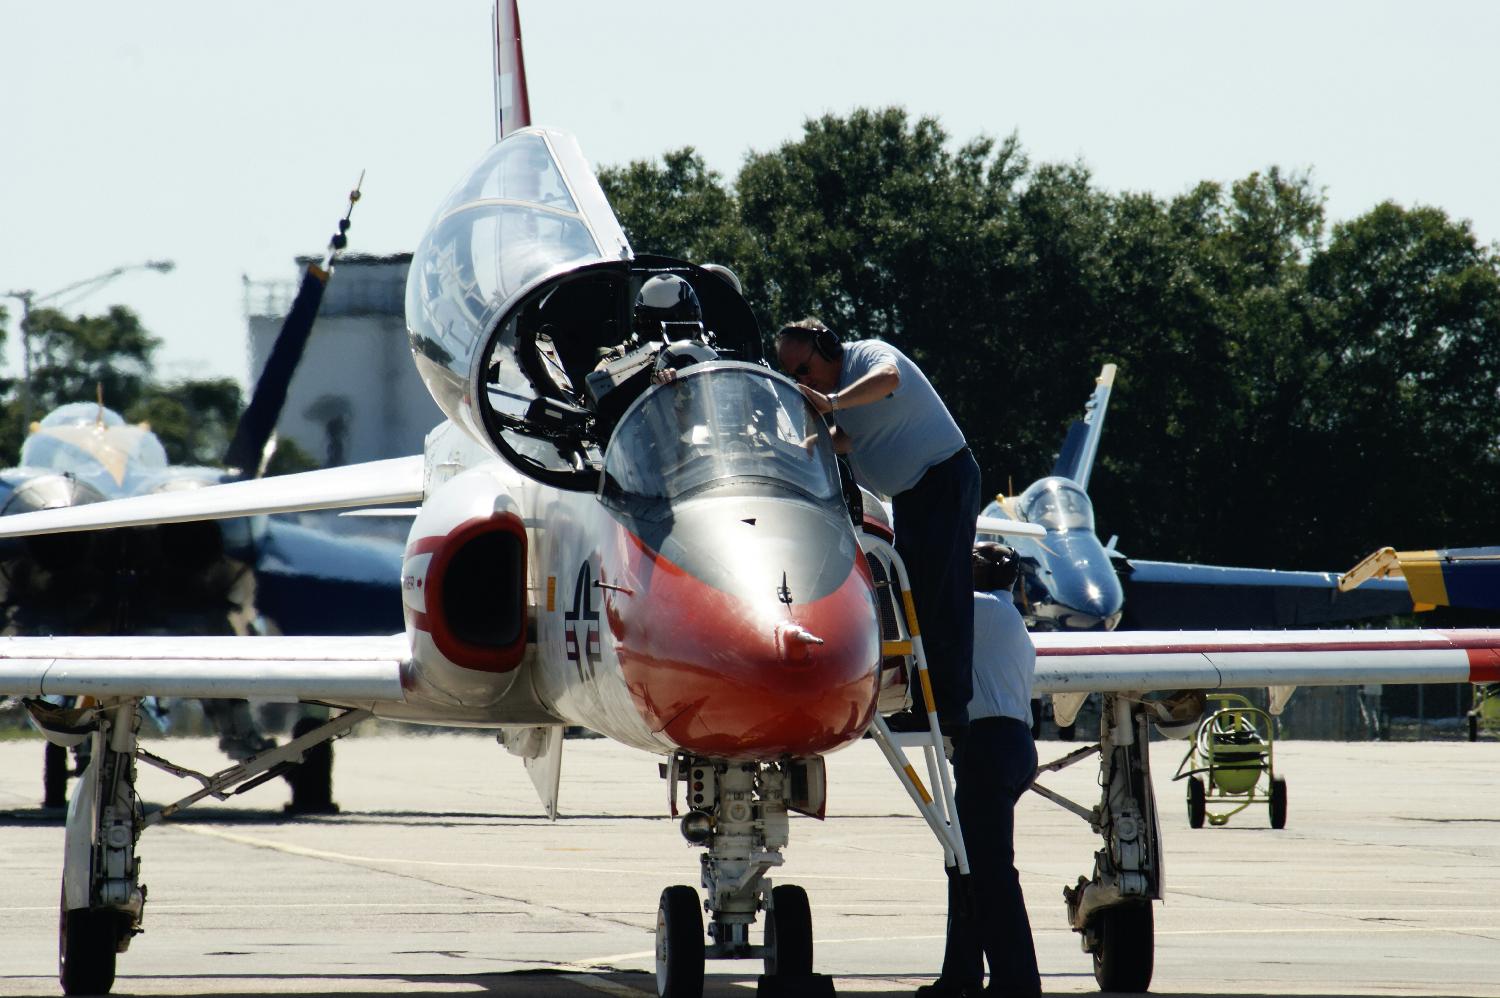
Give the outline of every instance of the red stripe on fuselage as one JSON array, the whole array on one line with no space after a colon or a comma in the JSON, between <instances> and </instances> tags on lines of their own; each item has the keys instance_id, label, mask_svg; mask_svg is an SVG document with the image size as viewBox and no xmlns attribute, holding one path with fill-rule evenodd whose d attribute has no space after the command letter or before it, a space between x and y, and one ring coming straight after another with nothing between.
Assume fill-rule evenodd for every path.
<instances>
[{"instance_id":1,"label":"red stripe on fuselage","mask_svg":"<svg viewBox=\"0 0 1500 998\"><path fill-rule=\"evenodd\" d=\"M863 557L853 557L848 577L829 594L808 604L780 604L771 585L760 603L714 588L648 548L642 540L627 531L623 566L606 566L606 576L633 590L630 595L608 592L604 607L628 690L647 724L686 751L712 757L769 759L825 753L862 736L873 711L880 650L872 584ZM802 645L788 653L776 636L778 625L796 624L824 640L822 645Z\"/></svg>"}]
</instances>

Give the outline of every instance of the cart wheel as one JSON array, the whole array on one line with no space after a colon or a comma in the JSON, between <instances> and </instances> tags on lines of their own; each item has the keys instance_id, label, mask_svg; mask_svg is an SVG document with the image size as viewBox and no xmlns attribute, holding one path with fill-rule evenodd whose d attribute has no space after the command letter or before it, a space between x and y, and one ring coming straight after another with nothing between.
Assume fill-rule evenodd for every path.
<instances>
[{"instance_id":1,"label":"cart wheel","mask_svg":"<svg viewBox=\"0 0 1500 998\"><path fill-rule=\"evenodd\" d=\"M1287 794L1286 781L1282 779L1272 779L1269 804L1270 814L1270 821L1272 829L1281 829L1285 827L1287 815Z\"/></svg>"},{"instance_id":2,"label":"cart wheel","mask_svg":"<svg viewBox=\"0 0 1500 998\"><path fill-rule=\"evenodd\" d=\"M1190 827L1196 829L1203 827L1206 814L1206 791L1202 780L1197 775L1189 778L1187 789L1187 807Z\"/></svg>"},{"instance_id":3,"label":"cart wheel","mask_svg":"<svg viewBox=\"0 0 1500 998\"><path fill-rule=\"evenodd\" d=\"M1094 976L1103 992L1142 993L1148 990L1154 967L1154 913L1150 902L1114 906L1097 912L1091 921L1097 943L1093 953Z\"/></svg>"},{"instance_id":4,"label":"cart wheel","mask_svg":"<svg viewBox=\"0 0 1500 998\"><path fill-rule=\"evenodd\" d=\"M702 910L696 890L691 886L677 885L665 889L661 896L657 917L656 938L656 978L659 998L700 998L703 993L705 949Z\"/></svg>"}]
</instances>

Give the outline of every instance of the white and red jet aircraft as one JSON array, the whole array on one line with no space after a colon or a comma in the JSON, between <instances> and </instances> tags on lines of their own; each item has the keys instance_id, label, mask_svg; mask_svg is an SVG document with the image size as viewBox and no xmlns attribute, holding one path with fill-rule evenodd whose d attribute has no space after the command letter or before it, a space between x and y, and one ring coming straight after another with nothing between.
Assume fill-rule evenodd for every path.
<instances>
[{"instance_id":1,"label":"white and red jet aircraft","mask_svg":"<svg viewBox=\"0 0 1500 998\"><path fill-rule=\"evenodd\" d=\"M66 993L104 993L145 909L136 851L142 830L203 798L249 787L371 715L414 722L500 728L555 816L563 725L576 724L668 760L673 792L686 783L685 837L703 848L702 888L671 886L662 894L657 931L658 990L667 997L701 994L705 958L765 958L769 983L811 979L813 937L806 894L790 884L766 888L788 839L788 810L824 814L823 755L858 741L878 714L904 702L899 652L905 638L887 525L838 470L825 427L790 381L764 366L754 314L728 282L687 262L634 254L574 139L560 132L527 128L505 135L444 200L412 260L406 308L414 360L447 419L428 435L424 456L6 517L0 536L173 522L305 509L417 503L403 566L404 633L384 638L0 638L0 694L88 697L57 725L93 738L93 753L66 818L59 970ZM1183 721L1181 699L1152 702L1147 691L1382 682L1476 681L1500 679L1500 631L1038 634L1037 693L1106 693L1098 747L1104 799L1086 815L1104 840L1092 875L1070 894L1069 915L1108 990L1144 990L1151 977L1151 905L1163 884L1160 840L1144 745L1155 720ZM191 774L139 748L139 703L144 696L293 698L343 709L321 728L216 775ZM635 328L632 309L644 283L686 280L700 296L702 318ZM197 778L203 786L177 803L146 812L134 788L138 761ZM751 926L764 911L764 943L752 943Z\"/></svg>"}]
</instances>

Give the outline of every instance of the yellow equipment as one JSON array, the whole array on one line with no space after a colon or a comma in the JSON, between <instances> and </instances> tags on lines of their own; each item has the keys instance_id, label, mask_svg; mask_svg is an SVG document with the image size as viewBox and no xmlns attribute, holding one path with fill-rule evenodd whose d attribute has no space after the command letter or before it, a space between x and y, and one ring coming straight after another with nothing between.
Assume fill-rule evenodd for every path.
<instances>
[{"instance_id":1,"label":"yellow equipment","mask_svg":"<svg viewBox=\"0 0 1500 998\"><path fill-rule=\"evenodd\" d=\"M1215 827L1226 824L1230 817L1257 803L1268 803L1271 828L1285 828L1287 809L1286 781L1275 776L1274 768L1275 719L1239 694L1210 694L1205 699L1218 706L1205 714L1174 779L1187 779L1187 806L1190 827L1201 828L1206 820ZM1232 805L1227 810L1215 811L1208 809L1211 804Z\"/></svg>"}]
</instances>

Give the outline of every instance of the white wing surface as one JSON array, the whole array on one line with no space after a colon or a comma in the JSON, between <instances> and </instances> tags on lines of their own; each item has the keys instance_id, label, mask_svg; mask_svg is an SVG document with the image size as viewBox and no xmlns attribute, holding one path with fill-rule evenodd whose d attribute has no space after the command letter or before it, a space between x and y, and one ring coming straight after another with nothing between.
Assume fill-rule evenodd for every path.
<instances>
[{"instance_id":1,"label":"white wing surface","mask_svg":"<svg viewBox=\"0 0 1500 998\"><path fill-rule=\"evenodd\" d=\"M1042 538L1046 537L1046 529L1040 525L1016 520L984 516L978 516L976 523L976 529L979 534L1020 537Z\"/></svg>"},{"instance_id":2,"label":"white wing surface","mask_svg":"<svg viewBox=\"0 0 1500 998\"><path fill-rule=\"evenodd\" d=\"M1238 688L1265 686L1317 686L1371 683L1475 683L1500 681L1500 629L1461 630L1223 631L1041 632L1031 634L1038 654L1034 686L1036 694Z\"/></svg>"},{"instance_id":3,"label":"white wing surface","mask_svg":"<svg viewBox=\"0 0 1500 998\"><path fill-rule=\"evenodd\" d=\"M424 458L414 456L180 491L144 495L84 505L0 517L0 537L180 522L321 509L418 502L423 498Z\"/></svg>"},{"instance_id":4,"label":"white wing surface","mask_svg":"<svg viewBox=\"0 0 1500 998\"><path fill-rule=\"evenodd\" d=\"M203 698L250 698L319 700L348 705L403 701L401 674L411 650L405 634L383 637L187 637L181 636L113 637L0 637L0 695L87 695L102 698L156 696Z\"/></svg>"}]
</instances>

